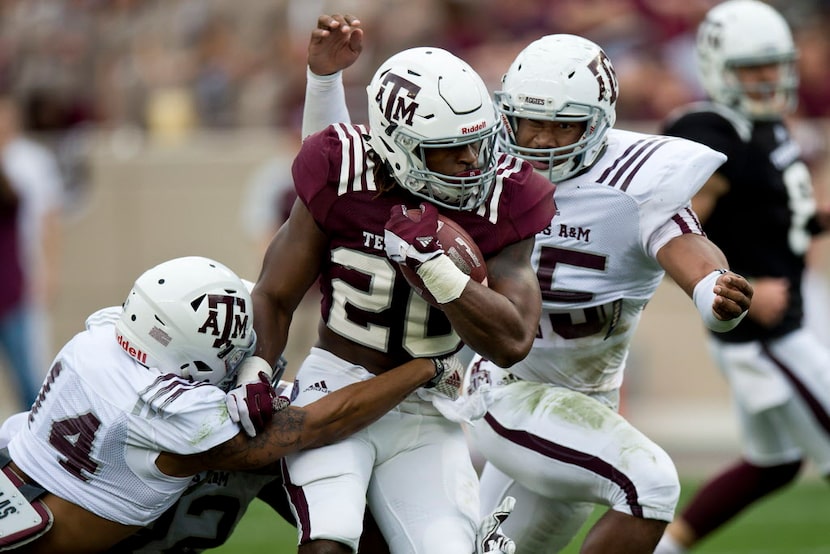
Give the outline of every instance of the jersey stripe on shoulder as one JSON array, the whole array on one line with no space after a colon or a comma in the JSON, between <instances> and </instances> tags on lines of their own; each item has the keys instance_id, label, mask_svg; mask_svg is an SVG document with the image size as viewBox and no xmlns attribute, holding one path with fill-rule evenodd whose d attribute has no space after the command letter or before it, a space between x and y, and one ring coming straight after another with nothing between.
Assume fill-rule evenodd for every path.
<instances>
[{"instance_id":1,"label":"jersey stripe on shoulder","mask_svg":"<svg viewBox=\"0 0 830 554\"><path fill-rule=\"evenodd\" d=\"M366 133L365 126L340 123L333 126L340 140L342 150L341 163L339 178L338 195L342 195L349 192L362 191L375 191L376 187L371 172L367 171L365 142L361 136Z\"/></svg>"},{"instance_id":2,"label":"jersey stripe on shoulder","mask_svg":"<svg viewBox=\"0 0 830 554\"><path fill-rule=\"evenodd\" d=\"M167 406L173 402L186 392L200 386L212 386L207 383L199 381L189 382L172 374L163 374L156 378L154 382L139 392L139 399L133 409L133 415L144 415L150 413L154 413L163 412Z\"/></svg>"},{"instance_id":3,"label":"jersey stripe on shoulder","mask_svg":"<svg viewBox=\"0 0 830 554\"><path fill-rule=\"evenodd\" d=\"M510 178L521 169L521 163L519 159L511 156L502 155L497 170L492 190L489 199L476 209L476 214L487 219L490 223L495 224L498 218L498 208L501 197L504 191L504 180Z\"/></svg>"},{"instance_id":4,"label":"jersey stripe on shoulder","mask_svg":"<svg viewBox=\"0 0 830 554\"><path fill-rule=\"evenodd\" d=\"M636 174L649 158L662 146L677 139L672 137L650 136L634 143L604 171L598 180L598 184L606 184L612 187L619 187L623 192L627 189ZM625 175L625 180L620 183Z\"/></svg>"},{"instance_id":5,"label":"jersey stripe on shoulder","mask_svg":"<svg viewBox=\"0 0 830 554\"><path fill-rule=\"evenodd\" d=\"M681 212L676 214L672 217L672 221L680 228L683 234L689 234L689 233L701 235L705 235L699 220L694 212L689 208L685 208Z\"/></svg>"}]
</instances>

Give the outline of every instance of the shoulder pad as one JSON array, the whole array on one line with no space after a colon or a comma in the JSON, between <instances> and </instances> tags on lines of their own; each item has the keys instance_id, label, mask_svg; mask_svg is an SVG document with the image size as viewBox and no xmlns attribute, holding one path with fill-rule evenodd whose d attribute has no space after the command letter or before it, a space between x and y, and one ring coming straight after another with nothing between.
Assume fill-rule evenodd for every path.
<instances>
[{"instance_id":1,"label":"shoulder pad","mask_svg":"<svg viewBox=\"0 0 830 554\"><path fill-rule=\"evenodd\" d=\"M677 109L670 114L667 119L669 125L682 117L708 114L716 116L726 121L734 130L742 142L747 142L751 139L753 128L753 122L739 112L721 104L710 102L696 102Z\"/></svg>"}]
</instances>

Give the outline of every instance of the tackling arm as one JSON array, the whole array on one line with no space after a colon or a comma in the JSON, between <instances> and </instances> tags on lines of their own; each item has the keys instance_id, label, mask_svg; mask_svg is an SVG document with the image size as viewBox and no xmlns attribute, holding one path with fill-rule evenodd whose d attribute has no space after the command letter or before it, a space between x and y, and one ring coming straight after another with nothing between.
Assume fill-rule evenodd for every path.
<instances>
[{"instance_id":1,"label":"tackling arm","mask_svg":"<svg viewBox=\"0 0 830 554\"><path fill-rule=\"evenodd\" d=\"M208 469L223 470L251 470L267 466L287 455L306 448L311 448L338 441L368 425L396 406L415 390L431 379L437 371L432 359L415 359L373 378L340 389L304 407L290 406L276 413L265 429L252 438L242 433L204 453L186 456L162 452L156 464L166 474L176 476L189 476Z\"/></svg>"}]
</instances>

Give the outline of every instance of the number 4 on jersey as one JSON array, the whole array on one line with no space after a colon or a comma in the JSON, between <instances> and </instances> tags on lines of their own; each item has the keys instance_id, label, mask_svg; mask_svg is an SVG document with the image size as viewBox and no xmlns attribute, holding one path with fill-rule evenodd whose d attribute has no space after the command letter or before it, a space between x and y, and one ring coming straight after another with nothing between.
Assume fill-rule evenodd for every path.
<instances>
[{"instance_id":1,"label":"number 4 on jersey","mask_svg":"<svg viewBox=\"0 0 830 554\"><path fill-rule=\"evenodd\" d=\"M87 481L97 470L98 464L93 461L91 453L96 433L100 425L100 421L93 413L87 413L55 422L50 430L49 442L56 450L67 458L59 462L69 473L83 481Z\"/></svg>"}]
</instances>

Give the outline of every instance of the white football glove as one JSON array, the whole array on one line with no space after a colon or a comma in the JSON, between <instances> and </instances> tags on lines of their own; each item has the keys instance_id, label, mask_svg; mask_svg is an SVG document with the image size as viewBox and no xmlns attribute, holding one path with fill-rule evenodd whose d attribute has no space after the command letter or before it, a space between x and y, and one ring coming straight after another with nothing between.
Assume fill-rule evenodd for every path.
<instances>
[{"instance_id":1,"label":"white football glove","mask_svg":"<svg viewBox=\"0 0 830 554\"><path fill-rule=\"evenodd\" d=\"M494 511L484 517L479 526L477 531L476 550L475 554L515 554L516 548L515 544L512 540L501 533L500 527L510 514L515 506L516 499L508 495Z\"/></svg>"},{"instance_id":2,"label":"white football glove","mask_svg":"<svg viewBox=\"0 0 830 554\"><path fill-rule=\"evenodd\" d=\"M446 397L452 400L456 400L460 394L460 388L463 381L465 368L456 354L441 358L433 358L432 360L436 368L436 372L433 378L422 386L424 389L429 389Z\"/></svg>"}]
</instances>

